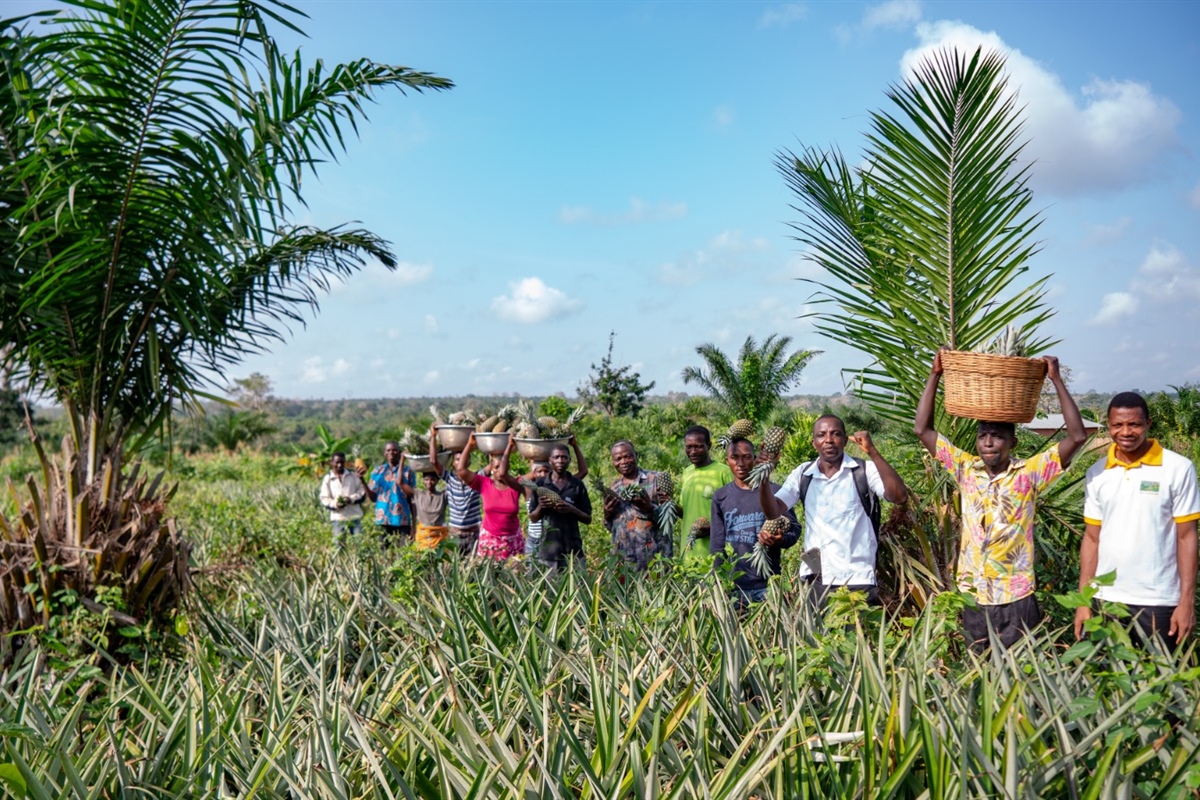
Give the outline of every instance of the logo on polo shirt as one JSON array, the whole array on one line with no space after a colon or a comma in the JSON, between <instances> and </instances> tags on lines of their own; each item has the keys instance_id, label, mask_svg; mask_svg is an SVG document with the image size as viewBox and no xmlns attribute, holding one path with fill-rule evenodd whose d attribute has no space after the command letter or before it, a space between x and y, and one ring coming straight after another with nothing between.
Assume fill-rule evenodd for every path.
<instances>
[{"instance_id":1,"label":"logo on polo shirt","mask_svg":"<svg viewBox=\"0 0 1200 800\"><path fill-rule=\"evenodd\" d=\"M1159 482L1145 481L1140 482L1139 492L1144 493L1158 493L1160 486Z\"/></svg>"}]
</instances>

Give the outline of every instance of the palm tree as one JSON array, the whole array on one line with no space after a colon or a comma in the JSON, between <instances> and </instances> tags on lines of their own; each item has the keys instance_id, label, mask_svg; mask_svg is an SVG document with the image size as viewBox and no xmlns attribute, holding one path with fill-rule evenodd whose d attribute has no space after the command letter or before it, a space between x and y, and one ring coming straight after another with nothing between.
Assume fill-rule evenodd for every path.
<instances>
[{"instance_id":1,"label":"palm tree","mask_svg":"<svg viewBox=\"0 0 1200 800\"><path fill-rule=\"evenodd\" d=\"M707 371L690 366L681 371L684 384L696 383L727 408L734 417L747 419L757 424L764 422L778 406L784 393L799 381L800 375L812 358L822 352L817 350L794 351L789 356L786 352L792 340L789 336L779 336L772 334L758 346L752 336L747 337L741 348L736 366L715 344L704 344L697 347L696 351L704 361Z\"/></svg>"},{"instance_id":2,"label":"palm tree","mask_svg":"<svg viewBox=\"0 0 1200 800\"><path fill-rule=\"evenodd\" d=\"M860 396L884 417L910 423L935 351L943 345L962 350L978 349L1012 323L1020 323L1029 335L1053 313L1044 303L1044 277L1022 285L1030 259L1037 251L1038 216L1029 212L1028 163L1021 162L1019 109L1007 88L1001 55L976 50L971 57L946 49L925 60L908 80L887 92L896 109L874 113L862 166L851 166L839 152L812 149L779 155L777 165L798 199L802 220L793 226L811 258L829 274L816 282L819 301L834 307L816 323L822 334L864 352L873 363L854 374ZM969 423L941 418L937 424L963 446L973 436ZM1029 340L1031 355L1053 343L1032 335Z\"/></svg>"},{"instance_id":3,"label":"palm tree","mask_svg":"<svg viewBox=\"0 0 1200 800\"><path fill-rule=\"evenodd\" d=\"M447 89L450 81L410 69L362 60L331 66L280 51L268 28L276 24L298 31L296 10L276 0L154 0L64 0L73 13L47 12L38 25L30 18L0 21L0 333L6 369L62 403L70 424L70 450L61 466L43 458L45 485L33 500L41 519L29 517L25 532L52 531L52 543L76 563L85 539L118 535L96 526L125 524L106 504L156 501L156 483L139 489L131 476L126 499L111 493L122 485L101 476L122 473L121 450L165 429L176 407L195 409L226 366L282 337L334 278L348 278L369 260L395 267L389 244L370 231L349 227L324 229L292 222L293 209L304 204L302 181L321 161L338 157L377 89ZM9 574L0 591L0 612L11 619L30 604L11 595L24 576ZM35 543L39 556L28 574L49 600L56 587L43 568L45 543ZM165 535L155 517L138 535L152 543ZM121 553L120 563L139 569L138 558ZM105 555L95 559L96 572L112 567Z\"/></svg>"}]
</instances>

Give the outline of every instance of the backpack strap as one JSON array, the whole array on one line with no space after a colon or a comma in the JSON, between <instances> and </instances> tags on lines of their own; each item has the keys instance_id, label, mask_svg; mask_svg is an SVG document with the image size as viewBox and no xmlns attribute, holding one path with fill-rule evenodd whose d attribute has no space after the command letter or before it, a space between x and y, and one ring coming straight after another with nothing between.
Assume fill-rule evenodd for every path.
<instances>
[{"instance_id":1,"label":"backpack strap","mask_svg":"<svg viewBox=\"0 0 1200 800\"><path fill-rule=\"evenodd\" d=\"M802 506L804 504L806 496L812 477L807 470L811 467L812 463L811 461L802 464L800 468L802 471L799 486L799 501Z\"/></svg>"},{"instance_id":2,"label":"backpack strap","mask_svg":"<svg viewBox=\"0 0 1200 800\"><path fill-rule=\"evenodd\" d=\"M847 459L856 466L851 470L860 502L870 521L874 532L877 537L881 523L881 505L878 498L871 490L866 473L866 461L844 454L842 458ZM812 477L807 471L812 462L806 462L803 466L799 488L799 502L803 505Z\"/></svg>"}]
</instances>

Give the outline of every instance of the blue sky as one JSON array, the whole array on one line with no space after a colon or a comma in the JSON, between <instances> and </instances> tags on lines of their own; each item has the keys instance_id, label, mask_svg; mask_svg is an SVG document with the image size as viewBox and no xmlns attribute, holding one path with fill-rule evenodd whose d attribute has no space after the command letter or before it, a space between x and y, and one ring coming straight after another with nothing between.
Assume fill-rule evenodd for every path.
<instances>
[{"instance_id":1,"label":"blue sky","mask_svg":"<svg viewBox=\"0 0 1200 800\"><path fill-rule=\"evenodd\" d=\"M306 221L329 226L356 220L390 240L403 264L394 274L375 266L333 291L305 329L230 372L230 379L256 370L271 376L279 396L324 398L508 393L573 395L616 331L615 362L632 364L659 392L687 390L678 376L700 343L713 342L732 355L747 335L789 334L797 347L825 350L805 372L797 393L839 393L844 369L864 366L869 357L822 340L804 318L812 289L795 279L820 277L799 251L786 224L799 218L773 160L780 149L835 145L856 159L871 110L886 107L884 92L922 52L947 43L1001 47L1027 115L1035 206L1043 211L1043 250L1030 265L1035 276L1050 274L1050 301L1059 311L1045 331L1064 339L1055 351L1073 370L1075 390L1153 389L1200 379L1200 73L1200 3L889 2L879 3L297 2L310 17L303 53L330 62L362 57L425 70L453 79L458 87L443 94L382 95L350 151L308 184Z\"/></svg>"}]
</instances>

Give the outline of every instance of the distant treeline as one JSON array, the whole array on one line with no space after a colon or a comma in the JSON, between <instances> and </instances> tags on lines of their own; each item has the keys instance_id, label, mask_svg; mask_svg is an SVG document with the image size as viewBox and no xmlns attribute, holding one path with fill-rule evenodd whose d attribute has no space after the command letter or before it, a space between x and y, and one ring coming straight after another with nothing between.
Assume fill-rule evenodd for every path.
<instances>
[{"instance_id":1,"label":"distant treeline","mask_svg":"<svg viewBox=\"0 0 1200 800\"><path fill-rule=\"evenodd\" d=\"M525 400L536 408L546 396L497 395L493 396L466 395L449 397L312 399L273 398L268 402L264 412L275 431L260 441L260 447L289 449L293 445L304 445L317 441L317 425L325 425L334 436L350 436L367 441L398 436L405 428L428 424L431 417L430 406L436 406L443 415L466 408L493 410L507 404ZM821 395L807 394L787 397L787 406L801 411L816 412L824 409L861 406L860 402L848 394ZM1087 416L1100 419L1112 393L1089 392L1075 397ZM36 418L44 433L55 434L60 410L55 408L38 408ZM185 443L201 429L204 423L181 418L177 422L175 434L179 443ZM647 397L648 405L680 405L693 396L680 392ZM207 410L210 416L229 413L229 407L211 403ZM580 400L560 394L573 407Z\"/></svg>"}]
</instances>

